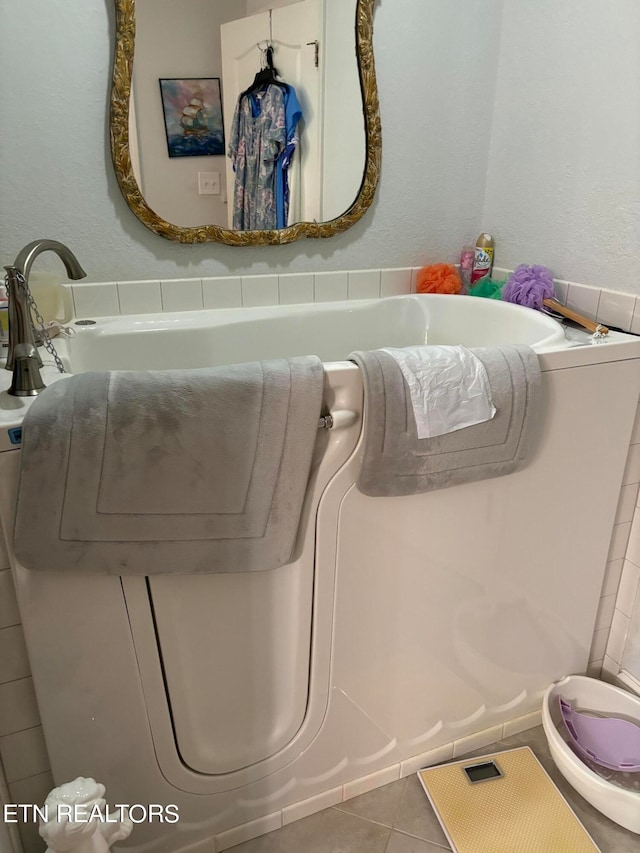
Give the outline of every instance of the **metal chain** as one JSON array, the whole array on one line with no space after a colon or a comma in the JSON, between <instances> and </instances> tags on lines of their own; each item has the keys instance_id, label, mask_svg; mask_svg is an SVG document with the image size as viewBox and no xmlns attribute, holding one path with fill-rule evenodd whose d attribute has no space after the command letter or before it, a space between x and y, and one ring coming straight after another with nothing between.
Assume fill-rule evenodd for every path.
<instances>
[{"instance_id":1,"label":"metal chain","mask_svg":"<svg viewBox=\"0 0 640 853\"><path fill-rule=\"evenodd\" d=\"M39 310L36 302L31 292L26 278L18 269L17 274L18 283L24 288L29 306L40 328L38 330L33 323L35 333L38 338L38 333L43 346L52 357L60 373L66 373L65 368L50 338L43 318ZM8 279L8 275L5 279L5 286L7 285Z\"/></svg>"}]
</instances>

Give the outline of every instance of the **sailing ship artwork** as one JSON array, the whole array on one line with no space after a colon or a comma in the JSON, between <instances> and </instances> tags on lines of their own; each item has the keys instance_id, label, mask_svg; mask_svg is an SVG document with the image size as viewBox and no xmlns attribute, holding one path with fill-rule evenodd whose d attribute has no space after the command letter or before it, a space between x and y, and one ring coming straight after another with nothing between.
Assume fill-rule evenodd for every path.
<instances>
[{"instance_id":1,"label":"sailing ship artwork","mask_svg":"<svg viewBox=\"0 0 640 853\"><path fill-rule=\"evenodd\" d=\"M191 78L189 79L159 79L169 157L225 155L220 78Z\"/></svg>"}]
</instances>

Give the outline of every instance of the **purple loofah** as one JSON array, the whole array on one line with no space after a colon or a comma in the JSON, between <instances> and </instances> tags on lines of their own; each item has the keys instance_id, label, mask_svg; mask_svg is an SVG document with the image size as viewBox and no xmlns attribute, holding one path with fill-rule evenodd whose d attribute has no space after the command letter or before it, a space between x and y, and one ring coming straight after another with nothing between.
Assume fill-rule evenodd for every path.
<instances>
[{"instance_id":1,"label":"purple loofah","mask_svg":"<svg viewBox=\"0 0 640 853\"><path fill-rule=\"evenodd\" d=\"M531 266L524 264L517 267L508 280L501 295L503 300L539 310L543 310L543 300L548 298L555 299L555 294L552 276L551 272L545 267L540 265Z\"/></svg>"}]
</instances>

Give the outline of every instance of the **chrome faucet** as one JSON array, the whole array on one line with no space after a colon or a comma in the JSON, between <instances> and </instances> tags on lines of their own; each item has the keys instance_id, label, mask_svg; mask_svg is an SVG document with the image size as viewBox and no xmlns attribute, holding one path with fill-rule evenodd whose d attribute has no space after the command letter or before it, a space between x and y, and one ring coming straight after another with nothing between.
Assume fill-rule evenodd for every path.
<instances>
[{"instance_id":1,"label":"chrome faucet","mask_svg":"<svg viewBox=\"0 0 640 853\"><path fill-rule=\"evenodd\" d=\"M12 266L6 266L9 330L9 345L6 365L6 369L14 371L13 382L9 393L19 396L29 396L38 393L44 387L39 376L39 369L42 365L42 360L37 351L34 334L28 288L28 281L31 268L36 258L45 251L52 251L59 256L66 268L69 278L73 280L84 278L86 274L73 253L67 246L55 240L42 239L31 242L20 251Z\"/></svg>"}]
</instances>

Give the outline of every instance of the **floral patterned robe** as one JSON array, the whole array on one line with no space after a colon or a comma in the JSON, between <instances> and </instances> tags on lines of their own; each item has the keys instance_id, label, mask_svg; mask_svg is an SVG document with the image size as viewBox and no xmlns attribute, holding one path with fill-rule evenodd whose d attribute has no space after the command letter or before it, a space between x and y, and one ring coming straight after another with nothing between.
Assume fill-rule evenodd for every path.
<instances>
[{"instance_id":1,"label":"floral patterned robe","mask_svg":"<svg viewBox=\"0 0 640 853\"><path fill-rule=\"evenodd\" d=\"M269 230L277 228L276 183L276 162L287 144L284 93L281 87L271 84L261 91L240 96L236 107L228 152L234 166L235 174L233 217L233 228L239 230Z\"/></svg>"}]
</instances>

